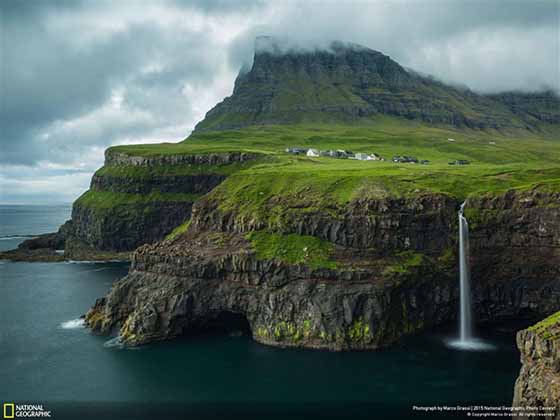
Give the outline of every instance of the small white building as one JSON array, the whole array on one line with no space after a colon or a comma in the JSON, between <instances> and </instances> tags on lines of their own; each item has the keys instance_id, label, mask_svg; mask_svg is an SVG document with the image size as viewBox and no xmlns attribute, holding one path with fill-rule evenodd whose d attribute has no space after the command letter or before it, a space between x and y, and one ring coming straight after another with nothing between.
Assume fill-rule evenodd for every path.
<instances>
[{"instance_id":1,"label":"small white building","mask_svg":"<svg viewBox=\"0 0 560 420\"><path fill-rule=\"evenodd\" d=\"M455 139L451 138L448 138L448 141L451 142L455 142Z\"/></svg>"},{"instance_id":2,"label":"small white building","mask_svg":"<svg viewBox=\"0 0 560 420\"><path fill-rule=\"evenodd\" d=\"M311 148L307 151L307 156L310 157L319 157L320 155L320 154L319 150Z\"/></svg>"},{"instance_id":3,"label":"small white building","mask_svg":"<svg viewBox=\"0 0 560 420\"><path fill-rule=\"evenodd\" d=\"M493 141L490 141L489 144L491 145L495 145L497 144Z\"/></svg>"},{"instance_id":4,"label":"small white building","mask_svg":"<svg viewBox=\"0 0 560 420\"><path fill-rule=\"evenodd\" d=\"M368 160L368 155L365 153L355 153L354 159L359 160Z\"/></svg>"},{"instance_id":5,"label":"small white building","mask_svg":"<svg viewBox=\"0 0 560 420\"><path fill-rule=\"evenodd\" d=\"M367 160L371 160L375 161L382 160L382 157L379 155L375 153L371 153L367 158Z\"/></svg>"}]
</instances>

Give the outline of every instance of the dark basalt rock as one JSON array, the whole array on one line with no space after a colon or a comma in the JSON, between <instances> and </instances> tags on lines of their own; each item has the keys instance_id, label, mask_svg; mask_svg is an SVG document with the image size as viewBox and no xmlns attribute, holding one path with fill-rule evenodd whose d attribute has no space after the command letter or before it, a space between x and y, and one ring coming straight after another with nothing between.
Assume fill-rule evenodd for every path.
<instances>
[{"instance_id":1,"label":"dark basalt rock","mask_svg":"<svg viewBox=\"0 0 560 420\"><path fill-rule=\"evenodd\" d=\"M72 212L72 221L74 225L74 237L80 241L99 251L125 252L130 251L143 244L157 241L162 239L176 227L190 218L192 203L186 202L180 202L156 201L148 203L134 203L110 208L100 212L95 209L75 203Z\"/></svg>"},{"instance_id":2,"label":"dark basalt rock","mask_svg":"<svg viewBox=\"0 0 560 420\"><path fill-rule=\"evenodd\" d=\"M79 200L74 203L72 213L72 221L74 228L73 237L79 242L100 252L128 252L145 243L153 243L164 238L176 227L189 219L193 203L198 195L206 194L226 179L225 175L209 173L209 168L254 160L261 155L253 153L239 152L217 153L194 155L172 155L134 156L108 149L105 154L105 167L139 167L150 168L163 166L170 167L175 166L190 167L194 173L189 175L158 175L147 171L148 176L140 178L122 175L94 174L89 189L94 192L105 192L146 196L153 193L160 194L193 194L192 200L172 201L160 200L136 201L114 205L100 210L93 206L85 205ZM196 175L196 168L201 168L201 173Z\"/></svg>"},{"instance_id":3,"label":"dark basalt rock","mask_svg":"<svg viewBox=\"0 0 560 420\"><path fill-rule=\"evenodd\" d=\"M205 324L225 313L234 313L246 318L255 340L272 345L332 349L373 349L393 343L401 337L456 318L458 303L458 275L456 268L457 203L445 196L435 194L398 200L383 199L352 203L342 213L342 219L324 214L320 224L309 228L293 211L289 223L274 226L285 233L313 234L336 243L336 255L344 262L336 269L312 269L304 265L291 265L274 260L259 260L244 236L245 232L270 226L258 226L232 211L224 214L212 200L202 200L196 204L189 230L175 239L139 248L134 254L130 274L117 283L106 298L97 302L85 318L89 326L98 333L119 333L124 343L134 345L195 333ZM560 309L560 232L556 196L535 190L469 200L467 205L472 217L473 300L477 321L491 321L522 317L532 319ZM424 256L421 265L399 272L390 269L392 256L402 251L421 252ZM520 229L520 218L527 221Z\"/></svg>"},{"instance_id":4,"label":"dark basalt rock","mask_svg":"<svg viewBox=\"0 0 560 420\"><path fill-rule=\"evenodd\" d=\"M216 232L190 233L180 240L141 247L134 253L130 274L118 282L107 297L98 301L86 317L87 324L96 332L105 333L120 331L121 338L126 344L136 345L195 332L203 325L225 313L240 314L248 320L254 340L270 345L321 348L334 350L353 349L374 349L394 342L403 334L434 325L450 317L456 297L452 293L450 278L434 272L429 265L420 267L413 273L395 273L390 275L371 270L345 270L313 269L300 265L289 265L275 261L257 259L241 235L227 235L215 243ZM427 305L426 302L437 302L441 305Z\"/></svg>"},{"instance_id":5,"label":"dark basalt rock","mask_svg":"<svg viewBox=\"0 0 560 420\"><path fill-rule=\"evenodd\" d=\"M149 178L139 180L133 177L129 177L101 175L94 174L92 178L90 189L94 191L107 191L119 193L140 194L148 194L155 191L163 193L179 193L204 194L210 191L225 180L226 176L217 174L208 174L181 176L161 176L153 175Z\"/></svg>"}]
</instances>

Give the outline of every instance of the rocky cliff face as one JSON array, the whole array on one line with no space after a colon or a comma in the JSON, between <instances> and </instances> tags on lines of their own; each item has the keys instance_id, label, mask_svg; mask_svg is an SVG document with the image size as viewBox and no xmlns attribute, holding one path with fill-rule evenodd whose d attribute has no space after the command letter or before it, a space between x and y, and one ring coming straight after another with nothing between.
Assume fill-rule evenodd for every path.
<instances>
[{"instance_id":1,"label":"rocky cliff face","mask_svg":"<svg viewBox=\"0 0 560 420\"><path fill-rule=\"evenodd\" d=\"M305 211L287 210L287 218L272 225L244 217L233 209L224 211L211 195L196 203L188 232L171 240L140 248L134 255L130 274L115 285L107 297L99 300L86 317L89 326L100 333L118 333L126 344L135 345L196 332L227 314L235 314L246 319L254 338L264 344L334 349L372 349L392 343L402 336L455 318L458 304L456 261L457 201L440 194L427 194L420 197L355 201L338 210L310 215ZM479 320L496 320L516 316L542 316L560 308L560 253L557 197L534 190L520 193L513 192L497 197L481 197L467 202L473 218L472 246L475 311ZM280 258L262 259L245 233L263 229L299 236L311 235L332 244L334 266L312 268L307 263L289 264ZM497 265L491 263L492 258L499 258Z\"/></svg>"},{"instance_id":2,"label":"rocky cliff face","mask_svg":"<svg viewBox=\"0 0 560 420\"><path fill-rule=\"evenodd\" d=\"M371 121L374 115L385 114L432 123L474 128L536 128L543 122L557 122L560 118L560 101L557 95L550 93L532 95L513 93L489 96L480 95L466 89L455 88L405 69L389 57L379 52L357 45L336 42L321 50L310 50L283 48L274 40L261 38L257 43L252 68L247 72L242 72L236 80L233 94L208 112L205 119L197 125L196 130L221 130L261 124L291 124L301 122L344 122Z\"/></svg>"},{"instance_id":3,"label":"rocky cliff face","mask_svg":"<svg viewBox=\"0 0 560 420\"><path fill-rule=\"evenodd\" d=\"M541 413L549 414L547 418L560 419L560 311L537 324L517 334L517 345L521 354L522 367L515 385L513 405L517 407L541 407ZM519 418L543 418L537 415L516 417Z\"/></svg>"},{"instance_id":4,"label":"rocky cliff face","mask_svg":"<svg viewBox=\"0 0 560 420\"><path fill-rule=\"evenodd\" d=\"M312 269L303 265L293 265L271 260L259 260L245 238L241 235L216 232L197 232L193 230L176 240L140 248L134 255L130 274L116 285L108 296L98 301L86 317L88 325L95 331L102 333L119 332L121 339L129 346L193 333L206 328L218 319L237 314L246 319L255 340L272 345L332 349L372 349L392 343L402 335L435 325L450 317L455 298L449 279L434 271L429 264L422 264L410 272L384 272L383 267L328 269ZM426 303L438 302L439 306Z\"/></svg>"},{"instance_id":5,"label":"rocky cliff face","mask_svg":"<svg viewBox=\"0 0 560 420\"><path fill-rule=\"evenodd\" d=\"M532 119L536 122L540 121L555 124L560 123L560 112L558 111L560 107L558 95L551 91L546 91L537 93L509 92L493 95L489 95L489 97L504 104L516 114L528 121Z\"/></svg>"},{"instance_id":6,"label":"rocky cliff face","mask_svg":"<svg viewBox=\"0 0 560 420\"><path fill-rule=\"evenodd\" d=\"M72 239L96 250L117 252L130 251L143 244L155 242L162 239L177 226L189 219L193 202L210 191L225 179L226 175L217 169L256 159L256 154L238 152L195 155L180 155L132 156L109 149L106 154L105 165L93 176L89 190L74 203L72 214Z\"/></svg>"},{"instance_id":7,"label":"rocky cliff face","mask_svg":"<svg viewBox=\"0 0 560 420\"><path fill-rule=\"evenodd\" d=\"M536 189L522 193L510 192L498 196L486 195L468 201L469 210L467 212L471 226L472 276L480 281L473 286L478 289L482 283L487 287L487 291L477 293L476 304L480 307L479 318L485 319L518 317L536 312L547 315L557 310L560 306L560 290L558 285L560 277L560 210L560 194Z\"/></svg>"}]
</instances>

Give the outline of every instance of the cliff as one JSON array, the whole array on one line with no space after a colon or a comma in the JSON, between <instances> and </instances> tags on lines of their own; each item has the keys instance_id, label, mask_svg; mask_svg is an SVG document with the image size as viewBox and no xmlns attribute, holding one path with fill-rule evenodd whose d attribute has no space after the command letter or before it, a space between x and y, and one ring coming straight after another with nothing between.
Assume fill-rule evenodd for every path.
<instances>
[{"instance_id":1,"label":"cliff","mask_svg":"<svg viewBox=\"0 0 560 420\"><path fill-rule=\"evenodd\" d=\"M243 324L257 341L271 345L341 350L373 349L389 345L402 337L455 319L458 305L457 240L457 210L464 200L471 225L474 311L479 322L542 317L560 309L560 183L558 127L535 134L525 128L537 129L554 123L554 111L536 114L529 96L517 103L515 94L492 98L449 87L409 72L385 55L363 47L334 44L329 51L277 51L273 45L256 51L252 69L238 77L233 94L211 110L188 139L177 145L125 146L114 148L92 184L92 190L76 203L78 207L94 196L92 207L104 201L95 194L149 194L156 187L159 194L203 194L187 206L191 216L162 241L140 246L133 254L130 272L88 311L85 323L97 333L118 335L125 345L138 345L197 332L236 320ZM388 160L372 162L324 157L314 158L288 153L291 146L383 154ZM85 217L83 238L95 243L102 238L115 242L112 227L100 236ZM390 156L413 153L429 165L389 163ZM129 177L130 168L140 168L150 176ZM451 167L447 162L461 158L474 164ZM512 134L486 129L490 128L522 129ZM123 222L112 217L98 219L107 224ZM555 96L541 99L553 109ZM242 162L255 153L263 154L257 159Z\"/></svg>"},{"instance_id":2,"label":"cliff","mask_svg":"<svg viewBox=\"0 0 560 420\"><path fill-rule=\"evenodd\" d=\"M403 199L385 198L354 200L347 204L314 211L292 204L281 220L271 216L270 201L265 201L246 218L242 208L224 209L218 188L195 204L192 218L184 232L172 239L138 249L134 254L129 275L117 283L106 298L98 300L86 317L87 324L98 333L118 333L124 344L133 345L195 333L228 316L238 316L245 320L255 340L270 345L332 349L373 349L391 344L401 337L454 319L458 302L456 259L457 201L443 194L429 194ZM511 263L498 269L483 264L473 275L475 310L479 321L541 316L560 308L560 233L556 222L559 214L558 195L544 194L537 189L524 192L512 192L492 198L480 197L467 202L469 210L482 214L506 206L508 220L496 229L496 220L490 217L478 222L473 232L473 260L484 261L492 240L498 257ZM514 258L523 252L524 259ZM534 238L527 244L526 237Z\"/></svg>"},{"instance_id":3,"label":"cliff","mask_svg":"<svg viewBox=\"0 0 560 420\"><path fill-rule=\"evenodd\" d=\"M143 244L161 240L177 226L189 219L193 203L200 197L211 190L225 179L229 173L256 159L257 155L237 152L217 154L136 156L123 153L109 149L106 154L105 166L96 172L92 179L90 189L73 204L71 241L77 241L96 250L116 252L130 251Z\"/></svg>"},{"instance_id":4,"label":"cliff","mask_svg":"<svg viewBox=\"0 0 560 420\"><path fill-rule=\"evenodd\" d=\"M539 323L517 334L517 345L521 354L522 367L515 385L513 405L517 407L535 407L548 408L545 412L550 416L546 418L560 419L560 312L557 312ZM518 416L517 418L542 418L536 415L531 416Z\"/></svg>"}]
</instances>

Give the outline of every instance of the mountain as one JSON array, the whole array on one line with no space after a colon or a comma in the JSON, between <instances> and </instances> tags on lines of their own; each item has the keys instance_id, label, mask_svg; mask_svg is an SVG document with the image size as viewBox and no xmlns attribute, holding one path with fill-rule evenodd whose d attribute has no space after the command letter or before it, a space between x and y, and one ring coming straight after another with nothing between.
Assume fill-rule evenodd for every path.
<instances>
[{"instance_id":1,"label":"mountain","mask_svg":"<svg viewBox=\"0 0 560 420\"><path fill-rule=\"evenodd\" d=\"M556 94L549 92L534 94L512 92L494 95L481 95L464 88L453 87L406 69L389 57L379 52L359 45L334 42L328 48L321 50L305 50L285 49L271 37L259 37L256 41L253 65L249 71L240 73L236 80L232 95L226 98L207 113L205 119L196 126L196 131L233 129L253 125L323 122L357 123L371 121L376 115L383 114L423 121L429 123L481 129L492 128L498 129L513 128L536 129L543 123L560 123L560 99Z\"/></svg>"}]
</instances>

